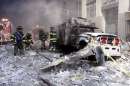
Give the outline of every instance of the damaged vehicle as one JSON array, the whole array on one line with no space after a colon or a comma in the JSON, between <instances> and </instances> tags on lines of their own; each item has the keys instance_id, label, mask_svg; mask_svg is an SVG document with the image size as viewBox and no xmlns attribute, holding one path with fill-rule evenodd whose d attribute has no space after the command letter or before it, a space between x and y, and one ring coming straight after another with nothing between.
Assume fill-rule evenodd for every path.
<instances>
[{"instance_id":1,"label":"damaged vehicle","mask_svg":"<svg viewBox=\"0 0 130 86\"><path fill-rule=\"evenodd\" d=\"M97 63L100 64L104 64L105 59L108 59L112 57L116 59L117 57L121 57L120 46L120 40L117 36L117 35L106 33L95 33L91 32L93 33L89 32L91 33L85 32L87 33L80 34L78 42L79 48L80 49L85 48L83 47L88 46L90 47L90 51L92 51L92 56L94 55L96 58Z\"/></svg>"},{"instance_id":2,"label":"damaged vehicle","mask_svg":"<svg viewBox=\"0 0 130 86\"><path fill-rule=\"evenodd\" d=\"M77 48L77 43L76 45L77 40L79 37L79 35L85 32L95 32L95 30L99 28L95 27L91 21L87 19L79 17L75 17L77 18L73 18L69 19L65 22L64 22L56 27L58 39L58 45L59 49L60 49L64 52L69 51L66 53L71 53L71 52L79 50Z\"/></svg>"},{"instance_id":3,"label":"damaged vehicle","mask_svg":"<svg viewBox=\"0 0 130 86\"><path fill-rule=\"evenodd\" d=\"M121 53L120 46L121 45L120 40L117 35L106 33L102 33L90 32L86 32L81 34L78 36L78 39L76 43L77 47L79 50L68 55L66 55L55 61L46 66L45 66L42 68L40 68L44 71L51 70L49 69L54 68L64 64L74 64L72 63L76 64L76 63L81 61L84 60L93 60L95 61L96 59L96 64L99 65L104 65L105 61L106 60L115 58L115 59L121 57Z\"/></svg>"},{"instance_id":4,"label":"damaged vehicle","mask_svg":"<svg viewBox=\"0 0 130 86\"><path fill-rule=\"evenodd\" d=\"M77 23L75 24L74 22L74 24L66 22L59 26L58 31L58 44L61 49L66 52L66 51L68 51L67 54L65 53L61 58L54 61L47 65L42 68L41 69L45 71L48 70L52 69L59 66L63 65L63 66L67 64L75 64L83 60L87 60L91 59L95 61L97 65L104 65L105 61L105 57L107 57L106 59L110 57L119 57L121 56L120 47L120 40L117 35L106 33L96 33L96 30L100 28L98 28L96 27L91 25L91 23L87 24L87 22L84 23L87 25L84 25L82 21L82 23L79 23L75 20ZM76 49L76 51L74 51L68 52L72 49L72 50ZM83 21L83 19L79 19L81 20ZM73 48L71 48L72 46Z\"/></svg>"}]
</instances>

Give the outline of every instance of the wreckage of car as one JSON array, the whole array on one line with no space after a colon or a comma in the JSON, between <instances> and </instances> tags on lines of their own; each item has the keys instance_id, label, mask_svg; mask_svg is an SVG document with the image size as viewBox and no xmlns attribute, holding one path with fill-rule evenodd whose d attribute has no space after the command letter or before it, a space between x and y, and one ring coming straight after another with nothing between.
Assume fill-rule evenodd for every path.
<instances>
[{"instance_id":1,"label":"wreckage of car","mask_svg":"<svg viewBox=\"0 0 130 86\"><path fill-rule=\"evenodd\" d=\"M80 60L89 59L94 59L96 60L96 64L99 65L104 65L105 61L105 56L106 58L107 59L115 57L118 58L116 57L121 57L120 45L120 43L121 45L120 40L117 36L117 35L106 33L100 33L90 32L86 32L84 33L79 35L79 37L77 41L77 45L79 49L77 52L72 53L68 55L66 55L55 61L46 66L45 66L42 68L40 68L44 71L50 70L52 68L58 67L59 65L68 64L79 62Z\"/></svg>"},{"instance_id":2,"label":"wreckage of car","mask_svg":"<svg viewBox=\"0 0 130 86\"><path fill-rule=\"evenodd\" d=\"M101 63L102 64L103 64L105 59L104 57L107 57L107 59L111 57L118 58L116 57L121 57L120 46L120 40L117 36L117 35L106 33L92 33L94 32L90 33L86 32L87 33L80 34L78 41L79 46L78 46L80 49L86 47L84 46L89 46L90 48L89 50L93 52L92 56L93 55L95 55L97 62Z\"/></svg>"}]
</instances>

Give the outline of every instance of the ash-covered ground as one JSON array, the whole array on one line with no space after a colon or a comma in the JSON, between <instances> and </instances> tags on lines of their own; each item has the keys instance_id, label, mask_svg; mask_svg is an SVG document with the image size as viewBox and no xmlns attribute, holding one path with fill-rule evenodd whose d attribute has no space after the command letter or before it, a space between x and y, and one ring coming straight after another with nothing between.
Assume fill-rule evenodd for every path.
<instances>
[{"instance_id":1,"label":"ash-covered ground","mask_svg":"<svg viewBox=\"0 0 130 86\"><path fill-rule=\"evenodd\" d=\"M77 65L78 64L73 64L70 66L60 68L53 70L51 70L47 72L44 72L40 69L46 65L51 63L50 60L53 61L54 61L59 58L61 58L60 55L60 54L48 52L47 51L43 52L37 53L34 51L26 51L25 55L23 56L13 56L13 49L12 47L8 45L9 46L1 46L0 51L0 86L130 86L130 55L128 51L124 51L122 54L122 58L118 59L117 62L109 61L108 60L105 64L105 66L95 66L90 62L86 61L82 61ZM50 59L49 60L47 59L46 58L46 57Z\"/></svg>"}]
</instances>

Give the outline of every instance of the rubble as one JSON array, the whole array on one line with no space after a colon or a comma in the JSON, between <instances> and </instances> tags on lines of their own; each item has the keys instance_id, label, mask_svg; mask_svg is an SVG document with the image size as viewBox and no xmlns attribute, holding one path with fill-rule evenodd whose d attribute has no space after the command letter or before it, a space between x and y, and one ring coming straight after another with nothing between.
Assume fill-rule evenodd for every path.
<instances>
[{"instance_id":1,"label":"rubble","mask_svg":"<svg viewBox=\"0 0 130 86\"><path fill-rule=\"evenodd\" d=\"M79 59L85 58L91 55L93 55L93 51L92 53L89 49L91 47L87 46L86 47L78 51L79 52L72 53L68 55L64 56L59 59L54 61L50 64L49 64L46 66L42 68L40 68L44 71L49 70L47 69L53 68L62 64L62 65L65 64L75 64L79 62L81 60Z\"/></svg>"},{"instance_id":2,"label":"rubble","mask_svg":"<svg viewBox=\"0 0 130 86\"><path fill-rule=\"evenodd\" d=\"M68 65L65 64L61 67L55 67L59 69L50 70L49 72L44 72L39 69L43 68L46 65L50 64L51 62L47 59L43 57L45 56L53 61L55 61L60 58L61 58L59 54L47 52L48 51L42 52L39 53L39 54L33 51L29 51L23 56L13 56L12 49L11 51L12 47L8 46L9 47L1 46L0 51L1 55L0 53L0 86L130 86L130 77L123 73L119 68L114 65L112 61L107 61L105 64L105 66L95 66L90 63L92 62L86 61L81 61L76 64L72 63ZM124 55L121 56L124 58L117 59L117 64L118 62L119 66L123 68L129 72L130 70L130 61L128 52L125 51ZM68 59L68 57L65 58Z\"/></svg>"},{"instance_id":3,"label":"rubble","mask_svg":"<svg viewBox=\"0 0 130 86\"><path fill-rule=\"evenodd\" d=\"M8 52L7 51L5 47L6 46L4 46L0 48L0 53L1 51L0 58L0 65L1 63L0 68L0 85L6 86L6 85L9 86L41 86L39 85L35 85L39 83L38 81L39 69L39 68L44 65L42 64L47 64L48 62L48 60L42 56L38 55L37 54L36 52L32 51L26 52L26 55L24 56L13 56L11 52L12 51ZM5 85L3 85L4 83ZM45 54L46 56L46 53Z\"/></svg>"}]
</instances>

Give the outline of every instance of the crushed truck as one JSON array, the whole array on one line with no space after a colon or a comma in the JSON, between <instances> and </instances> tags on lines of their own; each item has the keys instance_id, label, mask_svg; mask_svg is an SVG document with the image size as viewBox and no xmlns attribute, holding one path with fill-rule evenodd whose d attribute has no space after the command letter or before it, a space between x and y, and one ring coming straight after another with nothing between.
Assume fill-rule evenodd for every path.
<instances>
[{"instance_id":1,"label":"crushed truck","mask_svg":"<svg viewBox=\"0 0 130 86\"><path fill-rule=\"evenodd\" d=\"M80 48L78 41L78 38L81 33L86 32L94 32L95 29L98 29L93 23L85 18L77 17L75 18L73 18L69 19L65 22L59 25L58 25L56 29L57 29L58 39L58 44L59 48L66 52L67 50L68 52L74 50L79 50Z\"/></svg>"},{"instance_id":2,"label":"crushed truck","mask_svg":"<svg viewBox=\"0 0 130 86\"><path fill-rule=\"evenodd\" d=\"M87 21L86 19L80 18L75 18L70 20L67 22L62 23L64 24L59 25L59 29L57 29L59 35L58 40L60 48L64 49L64 47L66 51L68 51L72 48L70 47L74 47L78 49L76 52L73 52L69 54L62 56L61 59L54 61L46 66L45 66L42 68L40 68L44 71L52 69L57 67L63 65L63 68L66 65L71 64L75 65L76 63L81 61L84 60L92 59L96 60L96 64L99 65L104 65L105 61L105 57L109 58L114 57L119 57L121 56L120 47L120 40L117 35L106 33L101 33L103 32L98 33L94 31L99 28L94 27L91 22Z\"/></svg>"},{"instance_id":3,"label":"crushed truck","mask_svg":"<svg viewBox=\"0 0 130 86\"><path fill-rule=\"evenodd\" d=\"M80 34L84 33L85 32L92 32L94 33L96 29L98 29L92 22L84 18L78 17L77 18L73 18L69 19L65 22L55 27L55 29L57 32L57 40L58 38L57 44L58 48L63 50L63 54L64 52L68 54L62 57L56 61L55 61L50 64L46 66L43 66L45 67L40 69L44 70L48 69L47 70L54 67L65 63L66 64L70 63L77 62L81 59L85 57L87 57L93 54L92 53L90 50L90 47L88 46L84 46L84 48L80 48L82 47L78 45L80 45L82 41L80 42L79 43ZM74 49L74 52L76 49L76 52L71 53Z\"/></svg>"}]
</instances>

